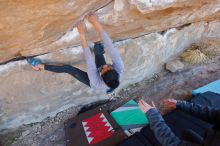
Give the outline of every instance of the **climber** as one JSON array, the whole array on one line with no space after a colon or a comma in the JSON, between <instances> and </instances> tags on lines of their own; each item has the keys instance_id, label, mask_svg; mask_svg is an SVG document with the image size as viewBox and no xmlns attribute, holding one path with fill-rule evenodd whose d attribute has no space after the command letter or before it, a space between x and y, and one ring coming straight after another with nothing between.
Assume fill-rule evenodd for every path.
<instances>
[{"instance_id":1,"label":"climber","mask_svg":"<svg viewBox=\"0 0 220 146\"><path fill-rule=\"evenodd\" d=\"M98 17L94 14L89 14L87 18L89 22L93 25L95 29L98 33L104 44L104 48L101 42L95 42L94 44L94 48L93 48L95 59L93 57L87 42L85 35L85 29L86 31L85 25L83 21L79 21L76 26L78 31L80 35L81 45L83 49L87 66L87 72L85 72L77 68L70 65L51 65L43 64L40 59L32 58L27 58L27 62L33 66L31 67L35 70L45 70L58 73L67 73L71 75L81 82L89 86L94 89L99 90L105 91L108 93L112 91L119 86L119 79L123 73L124 67L121 57L117 49L113 44L107 33L106 33L98 20ZM107 53L107 55L109 55L111 59L113 64L107 64L105 60L104 56L105 50Z\"/></svg>"},{"instance_id":2,"label":"climber","mask_svg":"<svg viewBox=\"0 0 220 146\"><path fill-rule=\"evenodd\" d=\"M172 109L178 109L193 115L199 118L214 124L214 129L213 127L214 132L212 131L207 131L207 132L204 137L202 137L193 131L189 129L188 128L185 134L184 132L184 140L181 139L174 134L165 122L164 120L155 107L156 106L152 106L145 102L146 101L141 100L138 104L141 110L148 116L150 123L150 127L154 133L158 141L164 146L185 146L200 145L215 146L220 145L220 109L215 108L206 106L201 106L201 105L188 102L179 100L178 101L173 99L167 99L163 101L164 107Z\"/></svg>"}]
</instances>

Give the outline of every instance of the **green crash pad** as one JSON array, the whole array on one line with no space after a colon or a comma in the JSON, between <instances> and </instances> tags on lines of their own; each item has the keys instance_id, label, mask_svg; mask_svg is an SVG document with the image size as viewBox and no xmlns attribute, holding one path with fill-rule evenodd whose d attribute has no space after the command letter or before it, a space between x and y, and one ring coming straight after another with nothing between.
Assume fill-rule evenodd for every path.
<instances>
[{"instance_id":1,"label":"green crash pad","mask_svg":"<svg viewBox=\"0 0 220 146\"><path fill-rule=\"evenodd\" d=\"M204 93L208 91L209 91L220 94L220 78L219 80L212 82L204 86L199 88L192 91L192 94L195 95L200 93Z\"/></svg>"},{"instance_id":2,"label":"green crash pad","mask_svg":"<svg viewBox=\"0 0 220 146\"><path fill-rule=\"evenodd\" d=\"M148 118L146 116L140 109L138 106L138 105L134 100L130 100L130 101L118 108L112 112L110 114L115 121L116 121L118 125L120 125L122 129L127 130L132 129L141 128L148 124L149 122Z\"/></svg>"}]
</instances>

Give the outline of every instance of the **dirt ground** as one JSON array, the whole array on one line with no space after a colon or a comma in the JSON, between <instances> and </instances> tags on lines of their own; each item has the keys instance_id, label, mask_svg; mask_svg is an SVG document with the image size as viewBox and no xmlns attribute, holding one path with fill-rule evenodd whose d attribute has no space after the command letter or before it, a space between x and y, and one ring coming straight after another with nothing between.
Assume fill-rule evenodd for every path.
<instances>
[{"instance_id":1,"label":"dirt ground","mask_svg":"<svg viewBox=\"0 0 220 146\"><path fill-rule=\"evenodd\" d=\"M160 103L161 100L167 98L186 99L190 99L192 90L215 80L220 79L220 57L210 61L207 64L194 66L186 65L184 70L180 71L181 72L172 73L165 71L159 74L156 74L153 78L139 82L121 90L121 91L118 95L123 98L111 102L104 106L111 108L112 110L116 105L115 103L119 104L131 98L137 100L141 98L148 102L154 101L154 102L163 115L167 111L163 109L162 105ZM68 119L77 115L81 107L74 107L60 113L55 117L46 119L40 123L35 123L27 125L24 125L16 129L1 131L0 138L0 145L9 146L66 146L64 127L64 122Z\"/></svg>"}]
</instances>

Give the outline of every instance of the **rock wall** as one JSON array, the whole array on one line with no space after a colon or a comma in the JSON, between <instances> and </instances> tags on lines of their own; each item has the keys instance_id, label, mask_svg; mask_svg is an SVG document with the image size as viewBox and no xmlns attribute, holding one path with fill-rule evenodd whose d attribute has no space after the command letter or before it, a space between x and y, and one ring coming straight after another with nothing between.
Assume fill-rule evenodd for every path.
<instances>
[{"instance_id":1,"label":"rock wall","mask_svg":"<svg viewBox=\"0 0 220 146\"><path fill-rule=\"evenodd\" d=\"M79 43L78 35L74 26L77 21L92 11L96 11L105 29L116 42L115 44L119 49L125 63L125 72L120 86L118 90L132 83L137 82L162 70L166 62L177 56L188 47L191 43L201 41L205 39L220 39L220 0L150 0L91 0L93 1L82 0L0 0L0 63L7 61L13 58L24 56L38 55L50 52L49 54L38 56L46 63L64 63L73 65L85 70L85 64L81 47L77 46ZM48 116L53 116L57 113L72 106L78 106L87 104L91 102L108 98L105 94L93 90L80 83L70 76L66 74L57 74L44 71L40 72L33 72L24 60L22 61L10 62L0 66L0 129L16 127L20 125L40 121ZM89 42L95 41L99 39L89 23L87 22L88 31L87 36Z\"/></svg>"},{"instance_id":2,"label":"rock wall","mask_svg":"<svg viewBox=\"0 0 220 146\"><path fill-rule=\"evenodd\" d=\"M38 55L44 53L60 49L71 47L79 43L78 36L74 27L75 23L89 12L98 10L97 13L100 17L101 21L105 28L115 40L118 40L135 37L153 32L158 32L166 29L200 21L208 21L215 20L220 18L220 0L114 0L93 0L91 1L85 0L17 0L0 0L0 63L16 57L34 55ZM95 40L99 39L91 29L91 26L88 25L89 30L88 35L88 40Z\"/></svg>"},{"instance_id":3,"label":"rock wall","mask_svg":"<svg viewBox=\"0 0 220 146\"><path fill-rule=\"evenodd\" d=\"M78 106L87 104L99 100L107 99L108 98L104 93L96 92L77 81L69 75L52 73L45 71L38 72L32 71L30 66L24 61L16 61L0 66L0 79L1 83L0 90L0 129L7 128L16 127L20 125L40 121L48 116L53 116L57 113L72 106ZM151 77L155 73L159 72L164 68L163 64L177 56L193 43L201 41L205 39L220 39L220 21L213 21L208 23L204 22L195 23L181 28L173 28L163 32L164 33L152 33L137 38L116 42L115 44L119 49L125 64L125 72L119 90L128 85L139 81L147 77ZM81 47L72 47L74 48L65 49L45 55L39 56L45 63L65 63L73 65L85 70L85 63L84 61Z\"/></svg>"}]
</instances>

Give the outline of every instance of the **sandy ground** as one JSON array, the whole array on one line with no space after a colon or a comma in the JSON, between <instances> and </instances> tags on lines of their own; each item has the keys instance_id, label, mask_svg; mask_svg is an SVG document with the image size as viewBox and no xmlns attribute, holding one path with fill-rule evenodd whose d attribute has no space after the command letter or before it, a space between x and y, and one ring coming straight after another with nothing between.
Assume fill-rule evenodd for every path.
<instances>
[{"instance_id":1,"label":"sandy ground","mask_svg":"<svg viewBox=\"0 0 220 146\"><path fill-rule=\"evenodd\" d=\"M184 70L174 73L170 73L166 71L156 75L152 78L132 85L122 90L118 95L124 98L113 101L105 105L111 109L125 101L132 98L133 99L138 100L141 98L148 102L154 101L154 102L163 115L167 111L163 109L163 108L160 102L161 100L166 98L187 99L191 99L191 91L196 88L215 80L220 79L220 58L216 58L205 65L200 65L194 66L186 65ZM73 107L69 109L60 113L55 117L46 119L40 123L35 123L27 125L24 125L16 129L1 131L0 138L0 145L11 146L65 146L66 142L65 140L64 123L66 120L77 115L81 107Z\"/></svg>"}]
</instances>

